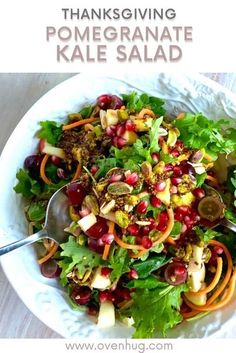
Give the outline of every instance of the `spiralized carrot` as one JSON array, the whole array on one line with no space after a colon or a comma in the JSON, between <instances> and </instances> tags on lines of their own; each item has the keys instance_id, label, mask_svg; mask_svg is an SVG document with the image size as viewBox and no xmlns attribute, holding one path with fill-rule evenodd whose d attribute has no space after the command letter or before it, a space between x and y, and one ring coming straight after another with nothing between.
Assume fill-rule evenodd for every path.
<instances>
[{"instance_id":1,"label":"spiralized carrot","mask_svg":"<svg viewBox=\"0 0 236 353\"><path fill-rule=\"evenodd\" d=\"M106 244L104 248L103 254L102 257L103 260L107 260L110 250L111 244ZM111 221L106 222L108 223L108 233L110 234L114 234L115 236L115 223Z\"/></svg>"},{"instance_id":2,"label":"spiralized carrot","mask_svg":"<svg viewBox=\"0 0 236 353\"><path fill-rule=\"evenodd\" d=\"M51 180L48 179L45 172L45 168L48 160L50 157L48 154L44 154L46 155L44 156L42 161L40 165L40 176L44 182L45 183L48 185L52 185L52 184Z\"/></svg>"},{"instance_id":3,"label":"spiralized carrot","mask_svg":"<svg viewBox=\"0 0 236 353\"><path fill-rule=\"evenodd\" d=\"M189 312L185 313L181 313L182 317L185 319L191 318L195 316L201 312L197 310L192 310Z\"/></svg>"},{"instance_id":4,"label":"spiralized carrot","mask_svg":"<svg viewBox=\"0 0 236 353\"><path fill-rule=\"evenodd\" d=\"M168 236L168 238L166 240L167 243L171 245L176 245L176 243L174 239L170 236Z\"/></svg>"},{"instance_id":5,"label":"spiralized carrot","mask_svg":"<svg viewBox=\"0 0 236 353\"><path fill-rule=\"evenodd\" d=\"M192 296L199 296L203 294L206 294L212 291L217 285L221 277L223 265L223 262L221 257L217 257L217 266L215 275L212 281L207 287L203 289L198 291L199 292L190 292Z\"/></svg>"},{"instance_id":6,"label":"spiralized carrot","mask_svg":"<svg viewBox=\"0 0 236 353\"><path fill-rule=\"evenodd\" d=\"M133 250L145 250L145 252L149 250L145 249L142 245L137 245L126 243L122 240L115 234L114 233L115 238L114 238L116 242L121 248Z\"/></svg>"},{"instance_id":7,"label":"spiralized carrot","mask_svg":"<svg viewBox=\"0 0 236 353\"><path fill-rule=\"evenodd\" d=\"M167 211L169 219L166 230L161 237L154 242L153 245L154 246L163 242L168 239L169 236L174 225L174 213L172 208L168 208ZM149 249L145 249L142 247L141 251L136 254L131 254L130 257L135 258L139 258L143 256Z\"/></svg>"},{"instance_id":8,"label":"spiralized carrot","mask_svg":"<svg viewBox=\"0 0 236 353\"><path fill-rule=\"evenodd\" d=\"M87 124L92 122L99 121L99 118L91 117L89 118L80 120L70 124L66 125L63 126L63 131L69 130L77 127L80 126Z\"/></svg>"},{"instance_id":9,"label":"spiralized carrot","mask_svg":"<svg viewBox=\"0 0 236 353\"><path fill-rule=\"evenodd\" d=\"M39 262L37 263L42 264L51 258L56 252L58 248L58 244L56 242L52 247L48 254L46 255L42 258L37 261Z\"/></svg>"},{"instance_id":10,"label":"spiralized carrot","mask_svg":"<svg viewBox=\"0 0 236 353\"><path fill-rule=\"evenodd\" d=\"M82 165L80 162L77 166L77 168L72 180L73 181L77 180L81 175L82 169Z\"/></svg>"},{"instance_id":11,"label":"spiralized carrot","mask_svg":"<svg viewBox=\"0 0 236 353\"><path fill-rule=\"evenodd\" d=\"M157 116L155 114L152 110L146 108L142 109L139 113L138 116L139 119L143 119L145 116L146 115L150 116L154 118Z\"/></svg>"},{"instance_id":12,"label":"spiralized carrot","mask_svg":"<svg viewBox=\"0 0 236 353\"><path fill-rule=\"evenodd\" d=\"M208 180L212 182L213 184L217 186L219 184L217 179L214 177L210 175L207 175L206 178L206 180Z\"/></svg>"},{"instance_id":13,"label":"spiralized carrot","mask_svg":"<svg viewBox=\"0 0 236 353\"><path fill-rule=\"evenodd\" d=\"M209 244L214 246L218 246L222 248L225 254L227 261L227 270L224 278L221 284L216 290L210 298L209 298L204 306L198 306L192 303L184 296L184 300L189 307L194 310L203 311L211 311L216 310L222 307L228 303L231 299L235 288L236 273L236 269L233 270L233 265L231 256L226 246L220 242L215 240L210 240ZM212 304L220 295L225 289L229 282L230 282L229 287L223 299L219 302L215 304ZM232 276L232 271L233 271L233 275Z\"/></svg>"}]
</instances>

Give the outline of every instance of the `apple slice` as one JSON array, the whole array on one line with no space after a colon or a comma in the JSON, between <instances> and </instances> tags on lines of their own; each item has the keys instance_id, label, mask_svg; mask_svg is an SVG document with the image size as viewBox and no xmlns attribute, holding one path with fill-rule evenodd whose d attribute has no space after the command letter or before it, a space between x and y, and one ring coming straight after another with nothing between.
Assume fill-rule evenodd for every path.
<instances>
[{"instance_id":1,"label":"apple slice","mask_svg":"<svg viewBox=\"0 0 236 353\"><path fill-rule=\"evenodd\" d=\"M100 308L98 316L98 320L97 324L99 328L107 328L111 327L115 325L115 309L113 303L109 301L107 301L100 304Z\"/></svg>"},{"instance_id":2,"label":"apple slice","mask_svg":"<svg viewBox=\"0 0 236 353\"><path fill-rule=\"evenodd\" d=\"M111 284L110 278L108 277L103 276L101 273L101 267L98 267L92 280L91 285L92 288L103 290L107 289Z\"/></svg>"},{"instance_id":3,"label":"apple slice","mask_svg":"<svg viewBox=\"0 0 236 353\"><path fill-rule=\"evenodd\" d=\"M39 151L42 153L44 153L52 156L56 156L62 159L65 159L65 154L63 150L63 149L56 147L48 143L46 140L42 139L41 139L39 143Z\"/></svg>"}]
</instances>

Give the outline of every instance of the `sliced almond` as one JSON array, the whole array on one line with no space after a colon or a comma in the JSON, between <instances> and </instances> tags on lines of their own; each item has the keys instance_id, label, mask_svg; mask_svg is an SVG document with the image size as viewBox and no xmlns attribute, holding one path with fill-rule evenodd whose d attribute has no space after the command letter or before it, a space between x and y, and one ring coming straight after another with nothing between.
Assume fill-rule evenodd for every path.
<instances>
[{"instance_id":1,"label":"sliced almond","mask_svg":"<svg viewBox=\"0 0 236 353\"><path fill-rule=\"evenodd\" d=\"M103 214L107 214L114 208L115 204L115 200L111 200L111 201L101 207L101 209L100 209Z\"/></svg>"}]
</instances>

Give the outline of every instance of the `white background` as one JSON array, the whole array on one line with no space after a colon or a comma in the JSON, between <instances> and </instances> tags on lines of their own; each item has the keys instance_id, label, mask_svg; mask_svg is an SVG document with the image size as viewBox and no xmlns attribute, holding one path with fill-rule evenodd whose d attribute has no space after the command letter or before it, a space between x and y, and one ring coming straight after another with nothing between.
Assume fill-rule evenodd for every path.
<instances>
[{"instance_id":1,"label":"white background","mask_svg":"<svg viewBox=\"0 0 236 353\"><path fill-rule=\"evenodd\" d=\"M236 31L235 10L235 0L216 1L212 0L199 0L195 1L183 0L156 0L134 1L120 0L115 2L104 0L97 1L93 0L60 0L54 1L42 0L38 1L22 0L1 1L0 22L0 72L76 72L86 69L98 71L98 64L84 64L80 62L70 63L56 63L55 44L46 42L46 26L56 26L95 25L106 26L110 25L151 26L157 25L161 26L168 25L193 26L193 42L183 44L183 57L181 62L169 64L161 63L146 64L147 68L154 65L158 71L179 69L185 71L216 72L235 72L236 64L235 35ZM90 21L65 21L61 12L62 7L67 8L115 7L124 8L128 7L153 8L175 8L177 15L174 20L158 21L154 22L146 21L98 21L94 22ZM137 70L141 64L118 64L114 60L108 64L99 64L99 69L112 70ZM108 56L111 57L113 48L110 44Z\"/></svg>"}]
</instances>

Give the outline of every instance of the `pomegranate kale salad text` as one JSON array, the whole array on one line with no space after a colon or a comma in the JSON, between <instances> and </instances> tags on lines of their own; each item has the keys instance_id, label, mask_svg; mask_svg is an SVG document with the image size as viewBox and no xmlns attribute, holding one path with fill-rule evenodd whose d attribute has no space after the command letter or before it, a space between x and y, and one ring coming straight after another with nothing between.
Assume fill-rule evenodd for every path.
<instances>
[{"instance_id":1,"label":"pomegranate kale salad text","mask_svg":"<svg viewBox=\"0 0 236 353\"><path fill-rule=\"evenodd\" d=\"M77 113L69 114L67 124L60 124L54 121L42 121L38 132L39 144L36 154L28 156L16 176L18 180L14 190L28 200L25 212L29 225L29 234L43 228L48 200L55 191L66 184L71 222L65 230L68 234L68 241L60 246L47 239L36 244L42 275L51 278L59 277L62 285L67 287L70 304L76 309L86 310L89 315L97 316L97 325L102 328L115 326L115 317L124 324L135 327L134 338L162 337L168 335L168 330L185 320L193 320L225 306L231 299L235 288L236 270L234 266L236 251L235 235L220 224L223 218L236 222L236 177L233 163L236 146L236 131L224 120L215 121L207 119L200 113L193 114L180 112L178 116L170 118L166 113L163 100L149 95L133 92L119 96L108 94L99 96L94 105L85 106Z\"/></svg>"}]
</instances>

